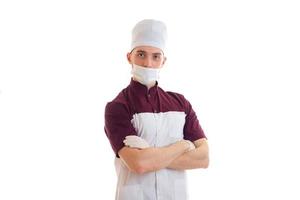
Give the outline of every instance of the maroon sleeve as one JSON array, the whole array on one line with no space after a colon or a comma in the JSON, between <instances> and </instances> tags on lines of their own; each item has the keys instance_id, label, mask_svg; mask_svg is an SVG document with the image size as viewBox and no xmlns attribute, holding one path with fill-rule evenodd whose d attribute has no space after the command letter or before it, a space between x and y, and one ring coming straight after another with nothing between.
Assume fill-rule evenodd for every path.
<instances>
[{"instance_id":1,"label":"maroon sleeve","mask_svg":"<svg viewBox=\"0 0 300 200\"><path fill-rule=\"evenodd\" d=\"M203 130L202 129L198 120L196 114L191 105L186 99L184 99L185 103L184 102L186 115L186 120L184 128L184 139L189 140L193 142L197 140L202 138L206 138L206 137Z\"/></svg>"},{"instance_id":2,"label":"maroon sleeve","mask_svg":"<svg viewBox=\"0 0 300 200\"><path fill-rule=\"evenodd\" d=\"M106 105L105 112L105 125L104 130L117 157L119 157L118 155L118 151L122 148L124 147L123 141L127 135L137 135L136 131L131 123L131 118L130 114L126 108L126 106L121 103L111 102Z\"/></svg>"}]
</instances>

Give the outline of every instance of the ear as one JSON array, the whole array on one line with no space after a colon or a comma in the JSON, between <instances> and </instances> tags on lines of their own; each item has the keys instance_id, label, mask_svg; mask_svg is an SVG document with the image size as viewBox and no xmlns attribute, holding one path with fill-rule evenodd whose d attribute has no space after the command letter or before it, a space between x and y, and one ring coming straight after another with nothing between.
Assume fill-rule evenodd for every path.
<instances>
[{"instance_id":1,"label":"ear","mask_svg":"<svg viewBox=\"0 0 300 200\"><path fill-rule=\"evenodd\" d=\"M130 63L128 64L132 64L131 57L131 53L127 53L127 61Z\"/></svg>"}]
</instances>

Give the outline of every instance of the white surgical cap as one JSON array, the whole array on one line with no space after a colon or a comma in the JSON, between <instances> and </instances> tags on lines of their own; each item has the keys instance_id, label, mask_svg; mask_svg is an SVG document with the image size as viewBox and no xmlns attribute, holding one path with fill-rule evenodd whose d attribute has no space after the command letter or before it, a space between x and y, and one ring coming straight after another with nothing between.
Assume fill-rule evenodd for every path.
<instances>
[{"instance_id":1,"label":"white surgical cap","mask_svg":"<svg viewBox=\"0 0 300 200\"><path fill-rule=\"evenodd\" d=\"M150 46L158 48L165 52L165 44L167 37L167 32L165 24L163 22L151 19L146 19L141 21L136 24L132 31L132 36L131 51L135 48L139 46Z\"/></svg>"}]
</instances>

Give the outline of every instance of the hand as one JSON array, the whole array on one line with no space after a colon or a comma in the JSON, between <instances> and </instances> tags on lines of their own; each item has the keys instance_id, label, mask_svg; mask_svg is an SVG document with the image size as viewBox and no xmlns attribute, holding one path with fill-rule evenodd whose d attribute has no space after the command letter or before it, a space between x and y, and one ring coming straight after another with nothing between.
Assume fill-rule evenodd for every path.
<instances>
[{"instance_id":1,"label":"hand","mask_svg":"<svg viewBox=\"0 0 300 200\"><path fill-rule=\"evenodd\" d=\"M188 151L194 150L195 148L194 142L193 144L190 140L182 140L185 141L187 144L188 142L189 147Z\"/></svg>"},{"instance_id":2,"label":"hand","mask_svg":"<svg viewBox=\"0 0 300 200\"><path fill-rule=\"evenodd\" d=\"M137 148L142 149L150 147L150 145L143 139L142 138L135 135L128 135L130 136L126 136L124 141L122 142L127 146L133 148Z\"/></svg>"}]
</instances>

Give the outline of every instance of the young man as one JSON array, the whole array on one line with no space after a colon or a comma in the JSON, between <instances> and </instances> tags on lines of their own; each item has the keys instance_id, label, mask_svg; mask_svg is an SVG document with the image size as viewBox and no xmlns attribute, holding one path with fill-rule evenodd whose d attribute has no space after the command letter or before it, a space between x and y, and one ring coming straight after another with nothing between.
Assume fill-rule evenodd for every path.
<instances>
[{"instance_id":1,"label":"young man","mask_svg":"<svg viewBox=\"0 0 300 200\"><path fill-rule=\"evenodd\" d=\"M130 84L126 88L121 91L115 99L107 104L105 110L105 132L116 155L115 164L118 177L118 181L116 195L116 200L187 200L185 169L207 168L209 160L208 151L208 145L203 131L198 121L196 114L192 108L191 104L180 94L172 92L167 92L158 86L158 78L160 70L166 62L165 52L166 28L163 22L155 20L144 20L136 24L132 32L132 37L131 50L127 55L128 62L132 65L132 78Z\"/></svg>"}]
</instances>

